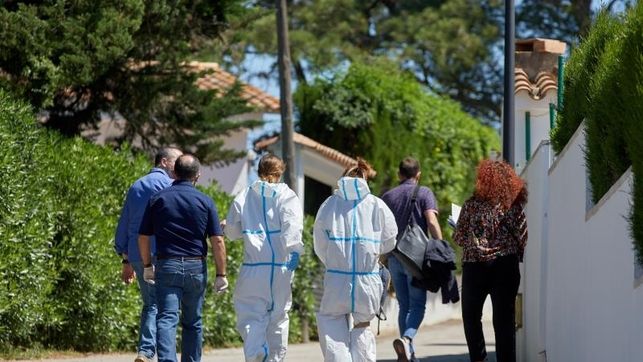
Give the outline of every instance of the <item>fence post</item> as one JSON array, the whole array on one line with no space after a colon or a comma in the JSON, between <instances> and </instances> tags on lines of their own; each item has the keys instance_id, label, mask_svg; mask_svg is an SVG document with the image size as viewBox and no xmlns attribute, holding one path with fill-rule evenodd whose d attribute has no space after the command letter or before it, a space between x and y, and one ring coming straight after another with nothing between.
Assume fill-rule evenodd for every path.
<instances>
[{"instance_id":1,"label":"fence post","mask_svg":"<svg viewBox=\"0 0 643 362\"><path fill-rule=\"evenodd\" d=\"M302 337L303 343L307 343L310 342L309 322L307 317L306 315L302 315Z\"/></svg>"}]
</instances>

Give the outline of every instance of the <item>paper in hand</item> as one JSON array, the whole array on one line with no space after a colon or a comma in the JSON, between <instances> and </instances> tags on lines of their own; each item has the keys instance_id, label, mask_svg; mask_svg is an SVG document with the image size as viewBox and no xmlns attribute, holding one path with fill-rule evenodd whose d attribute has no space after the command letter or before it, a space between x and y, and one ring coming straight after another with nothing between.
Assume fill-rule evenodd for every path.
<instances>
[{"instance_id":1,"label":"paper in hand","mask_svg":"<svg viewBox=\"0 0 643 362\"><path fill-rule=\"evenodd\" d=\"M455 228L457 224L459 217L461 209L461 206L452 203L451 206L451 214L448 219L448 224L453 228Z\"/></svg>"}]
</instances>

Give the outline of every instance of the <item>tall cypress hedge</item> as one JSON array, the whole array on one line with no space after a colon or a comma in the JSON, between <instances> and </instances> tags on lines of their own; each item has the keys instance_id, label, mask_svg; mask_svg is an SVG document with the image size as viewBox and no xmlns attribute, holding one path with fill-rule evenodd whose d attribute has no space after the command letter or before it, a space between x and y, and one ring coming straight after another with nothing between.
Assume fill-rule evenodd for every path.
<instances>
[{"instance_id":1,"label":"tall cypress hedge","mask_svg":"<svg viewBox=\"0 0 643 362\"><path fill-rule=\"evenodd\" d=\"M0 90L0 211L0 340L0 354L23 348L38 347L84 351L136 350L140 300L136 285L126 286L120 281L121 263L113 248L114 232L127 189L139 177L147 173L152 166L144 157L134 156L128 148L118 152L89 143L79 138L67 139L38 125L30 108ZM204 311L205 343L210 346L225 346L239 343L231 292L217 297L208 289ZM307 318L314 332L313 299L310 283L320 271L312 252L311 223L308 219L305 237L308 250L301 262L303 268L296 275L293 299L295 308L291 322L291 341L301 341L301 318ZM232 290L243 255L242 242L228 242L227 246L230 280ZM214 186L201 189L215 200L221 216L225 217L231 197ZM212 275L214 270L211 264L209 269Z\"/></svg>"},{"instance_id":2,"label":"tall cypress hedge","mask_svg":"<svg viewBox=\"0 0 643 362\"><path fill-rule=\"evenodd\" d=\"M586 122L587 141L586 158L594 203L598 201L631 165L634 174L633 195L633 205L630 217L630 224L637 257L643 264L643 2L639 1L622 16L617 16L604 12L599 15L588 36L572 53L566 68L564 106L558 117L556 127L551 131L554 148L558 153L563 149L582 120Z\"/></svg>"}]
</instances>

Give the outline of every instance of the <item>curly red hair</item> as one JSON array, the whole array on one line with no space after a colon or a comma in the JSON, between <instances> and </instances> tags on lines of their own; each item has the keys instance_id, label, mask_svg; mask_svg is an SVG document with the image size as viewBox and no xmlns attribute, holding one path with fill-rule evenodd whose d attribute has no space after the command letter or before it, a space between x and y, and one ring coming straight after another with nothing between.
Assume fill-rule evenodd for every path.
<instances>
[{"instance_id":1,"label":"curly red hair","mask_svg":"<svg viewBox=\"0 0 643 362\"><path fill-rule=\"evenodd\" d=\"M476 197L489 201L495 204L500 204L505 210L509 209L514 201L522 193L526 195L525 182L518 176L510 165L503 161L496 161L487 159L481 161L477 169L477 173L476 184L474 193Z\"/></svg>"}]
</instances>

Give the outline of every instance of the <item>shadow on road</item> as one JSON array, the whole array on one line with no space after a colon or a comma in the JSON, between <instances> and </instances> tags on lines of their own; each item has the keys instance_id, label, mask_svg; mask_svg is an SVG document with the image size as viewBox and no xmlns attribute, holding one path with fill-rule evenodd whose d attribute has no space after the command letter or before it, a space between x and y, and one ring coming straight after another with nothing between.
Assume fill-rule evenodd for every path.
<instances>
[{"instance_id":1,"label":"shadow on road","mask_svg":"<svg viewBox=\"0 0 643 362\"><path fill-rule=\"evenodd\" d=\"M459 354L455 355L445 355L425 357L420 357L420 362L469 362L469 358L468 354ZM495 352L490 352L487 357L487 362L495 362L496 360ZM383 360L378 360L378 362L396 362L396 359L385 359Z\"/></svg>"}]
</instances>

